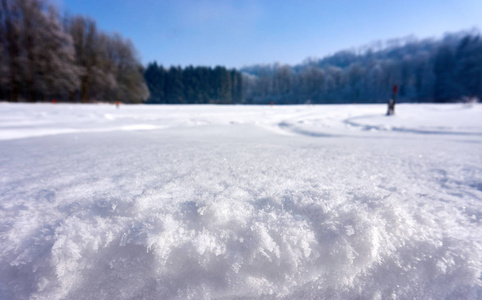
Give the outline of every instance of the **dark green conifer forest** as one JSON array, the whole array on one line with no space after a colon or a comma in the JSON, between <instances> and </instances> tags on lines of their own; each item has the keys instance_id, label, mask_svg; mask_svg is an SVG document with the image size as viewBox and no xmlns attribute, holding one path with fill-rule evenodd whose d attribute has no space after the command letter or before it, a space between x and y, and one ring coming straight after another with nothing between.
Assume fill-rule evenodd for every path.
<instances>
[{"instance_id":1,"label":"dark green conifer forest","mask_svg":"<svg viewBox=\"0 0 482 300\"><path fill-rule=\"evenodd\" d=\"M178 103L187 104L241 104L243 99L242 74L234 69L229 70L224 67L218 66L214 68L206 67L196 67L190 66L185 68L177 67L170 67L168 70L154 62L148 65L145 71L144 76L150 91L151 96L146 103L157 103L174 104Z\"/></svg>"}]
</instances>

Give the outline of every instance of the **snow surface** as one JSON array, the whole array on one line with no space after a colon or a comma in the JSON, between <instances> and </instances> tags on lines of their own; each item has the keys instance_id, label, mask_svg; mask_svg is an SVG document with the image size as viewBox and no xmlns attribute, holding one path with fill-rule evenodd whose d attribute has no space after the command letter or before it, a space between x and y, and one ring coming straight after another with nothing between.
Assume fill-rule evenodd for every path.
<instances>
[{"instance_id":1,"label":"snow surface","mask_svg":"<svg viewBox=\"0 0 482 300\"><path fill-rule=\"evenodd\" d=\"M386 105L294 106L122 106L118 110L112 105L14 104L0 103L0 299L234 299L238 298L337 299L482 299L482 105L397 105L395 116L385 117Z\"/></svg>"}]
</instances>

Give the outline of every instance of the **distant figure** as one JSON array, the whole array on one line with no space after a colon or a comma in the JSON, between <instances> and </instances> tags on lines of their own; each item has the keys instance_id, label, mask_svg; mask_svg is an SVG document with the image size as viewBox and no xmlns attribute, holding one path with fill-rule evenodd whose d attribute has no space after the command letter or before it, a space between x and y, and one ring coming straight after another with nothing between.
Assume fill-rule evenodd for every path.
<instances>
[{"instance_id":1,"label":"distant figure","mask_svg":"<svg viewBox=\"0 0 482 300\"><path fill-rule=\"evenodd\" d=\"M386 115L388 115L386 116L392 115L394 114L395 104L395 100L391 99L388 102L388 110Z\"/></svg>"},{"instance_id":2,"label":"distant figure","mask_svg":"<svg viewBox=\"0 0 482 300\"><path fill-rule=\"evenodd\" d=\"M387 116L394 115L394 112L396 101L398 89L398 85L394 85L393 90L393 98L388 101L388 105Z\"/></svg>"},{"instance_id":3,"label":"distant figure","mask_svg":"<svg viewBox=\"0 0 482 300\"><path fill-rule=\"evenodd\" d=\"M54 99L52 99L51 102L52 104L56 104L58 102Z\"/></svg>"},{"instance_id":4,"label":"distant figure","mask_svg":"<svg viewBox=\"0 0 482 300\"><path fill-rule=\"evenodd\" d=\"M116 101L115 104L117 109L119 109L120 102L118 101Z\"/></svg>"}]
</instances>

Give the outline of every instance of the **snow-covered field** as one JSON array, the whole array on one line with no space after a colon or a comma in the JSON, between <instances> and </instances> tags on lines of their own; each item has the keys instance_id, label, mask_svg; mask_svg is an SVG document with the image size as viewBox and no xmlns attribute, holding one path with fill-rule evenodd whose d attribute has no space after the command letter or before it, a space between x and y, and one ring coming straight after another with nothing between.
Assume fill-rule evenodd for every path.
<instances>
[{"instance_id":1,"label":"snow-covered field","mask_svg":"<svg viewBox=\"0 0 482 300\"><path fill-rule=\"evenodd\" d=\"M482 299L482 105L397 105L395 117L385 117L386 105L302 106L121 106L119 110L110 105L16 104L0 103L0 299L235 299L239 298L334 299Z\"/></svg>"}]
</instances>

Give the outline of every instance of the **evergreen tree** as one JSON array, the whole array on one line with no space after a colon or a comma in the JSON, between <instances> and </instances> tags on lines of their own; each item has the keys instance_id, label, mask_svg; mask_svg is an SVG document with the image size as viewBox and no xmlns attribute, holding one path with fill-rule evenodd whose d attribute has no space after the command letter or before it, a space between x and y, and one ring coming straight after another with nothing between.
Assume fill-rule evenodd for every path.
<instances>
[{"instance_id":1,"label":"evergreen tree","mask_svg":"<svg viewBox=\"0 0 482 300\"><path fill-rule=\"evenodd\" d=\"M447 102L451 100L454 100L458 93L457 89L458 89L454 81L454 70L456 62L452 49L448 46L442 46L438 51L435 60L435 69L436 79L434 91L434 100L437 102Z\"/></svg>"},{"instance_id":2,"label":"evergreen tree","mask_svg":"<svg viewBox=\"0 0 482 300\"><path fill-rule=\"evenodd\" d=\"M155 63L150 63L147 67L144 76L151 95L147 103L168 103L173 104L184 103L195 104L208 103L219 104L242 103L243 99L243 87L242 74L235 70L228 70L224 67L219 66L213 69L208 67L196 67L190 66L183 69L180 67L171 67L167 72L160 66Z\"/></svg>"},{"instance_id":3,"label":"evergreen tree","mask_svg":"<svg viewBox=\"0 0 482 300\"><path fill-rule=\"evenodd\" d=\"M165 84L166 72L162 66L158 66L156 62L148 64L148 65L144 75L146 83L150 92L150 98L148 99L148 103L165 103L166 99L165 92Z\"/></svg>"},{"instance_id":4,"label":"evergreen tree","mask_svg":"<svg viewBox=\"0 0 482 300\"><path fill-rule=\"evenodd\" d=\"M455 59L456 57L456 66L454 72L460 87L460 94L467 96L475 96L482 97L482 41L480 36L467 36L461 40L456 50Z\"/></svg>"},{"instance_id":5,"label":"evergreen tree","mask_svg":"<svg viewBox=\"0 0 482 300\"><path fill-rule=\"evenodd\" d=\"M167 82L166 89L166 97L167 103L172 104L185 103L184 91L182 71L181 67L176 67L172 66L169 70L166 82Z\"/></svg>"}]
</instances>

